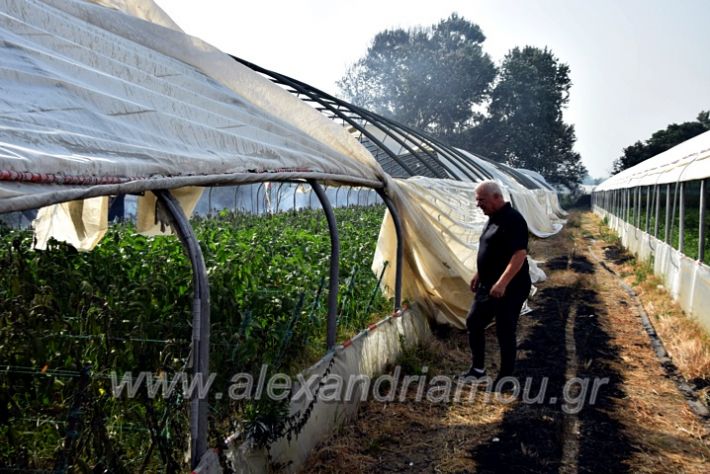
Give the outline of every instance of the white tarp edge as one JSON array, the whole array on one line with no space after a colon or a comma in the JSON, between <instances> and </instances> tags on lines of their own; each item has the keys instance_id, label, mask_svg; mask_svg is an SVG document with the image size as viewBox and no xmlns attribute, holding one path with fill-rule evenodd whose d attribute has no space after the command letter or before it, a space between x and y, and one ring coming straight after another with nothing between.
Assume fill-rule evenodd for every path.
<instances>
[{"instance_id":1,"label":"white tarp edge","mask_svg":"<svg viewBox=\"0 0 710 474\"><path fill-rule=\"evenodd\" d=\"M90 251L98 244L105 234L108 228L107 216L109 198L104 196L83 200L66 202L59 204L42 208L38 212L37 217L33 223L35 238L34 248L42 250L46 249L48 241L53 238L59 241L66 242L81 251Z\"/></svg>"},{"instance_id":2,"label":"white tarp edge","mask_svg":"<svg viewBox=\"0 0 710 474\"><path fill-rule=\"evenodd\" d=\"M32 224L35 236L33 248L40 250L45 250L50 239L68 243L80 251L91 251L98 244L105 234L108 228L108 217L109 199L107 195L83 200L70 201L41 208ZM157 197L151 192L147 192L138 198L136 222L136 232L147 236L170 234L173 230L156 220L156 207ZM204 188L196 187L173 188L172 193L187 216L191 215L202 193Z\"/></svg>"}]
</instances>

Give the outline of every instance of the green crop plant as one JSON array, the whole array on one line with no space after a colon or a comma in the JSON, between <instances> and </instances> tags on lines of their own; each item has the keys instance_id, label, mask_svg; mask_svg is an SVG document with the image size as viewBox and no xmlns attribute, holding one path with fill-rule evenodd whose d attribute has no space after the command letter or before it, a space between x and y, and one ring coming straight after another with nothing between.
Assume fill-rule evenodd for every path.
<instances>
[{"instance_id":1,"label":"green crop plant","mask_svg":"<svg viewBox=\"0 0 710 474\"><path fill-rule=\"evenodd\" d=\"M192 278L190 265L176 237L140 237L129 222L112 226L94 251L82 254L65 244L52 241L46 251L31 251L32 233L27 231L0 227L0 465L11 469L96 470L127 473L148 470L181 471L189 444L188 402L178 390L168 397L152 397L143 389L132 397L112 394L113 378L147 371L169 380L176 372L189 371L192 315ZM256 379L263 364L268 364L268 376L276 372L295 374L324 355L330 249L328 227L322 211L303 211L263 216L225 212L209 218L193 218L193 226L202 247L210 283L211 335L210 371L217 375L209 393L225 392L234 373L251 373ZM375 288L378 279L369 268L385 207L335 209L341 243L338 337L350 337L391 310L390 304ZM285 403L210 398L210 445L217 445L234 430L254 435L270 426L260 437L269 441L284 425Z\"/></svg>"}]
</instances>

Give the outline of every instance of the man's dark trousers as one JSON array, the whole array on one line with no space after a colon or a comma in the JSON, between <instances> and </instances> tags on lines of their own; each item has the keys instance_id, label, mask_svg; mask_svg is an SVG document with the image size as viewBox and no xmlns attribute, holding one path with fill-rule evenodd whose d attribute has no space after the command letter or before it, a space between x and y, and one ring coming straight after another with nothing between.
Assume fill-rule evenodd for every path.
<instances>
[{"instance_id":1,"label":"man's dark trousers","mask_svg":"<svg viewBox=\"0 0 710 474\"><path fill-rule=\"evenodd\" d=\"M529 294L530 283L519 288L507 288L502 298L493 298L484 293L477 292L476 298L469 312L466 322L468 332L469 342L473 356L472 367L477 368L483 368L485 360L485 329L495 316L496 322L496 333L500 347L501 363L498 377L512 376L514 371L517 351L516 331L518 319L522 306Z\"/></svg>"}]
</instances>

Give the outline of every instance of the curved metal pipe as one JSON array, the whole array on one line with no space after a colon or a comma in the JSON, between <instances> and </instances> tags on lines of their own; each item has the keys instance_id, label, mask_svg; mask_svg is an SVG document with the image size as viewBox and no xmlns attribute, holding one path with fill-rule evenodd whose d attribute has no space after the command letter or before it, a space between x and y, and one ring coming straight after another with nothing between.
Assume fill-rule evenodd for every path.
<instances>
[{"instance_id":1,"label":"curved metal pipe","mask_svg":"<svg viewBox=\"0 0 710 474\"><path fill-rule=\"evenodd\" d=\"M356 113L362 118L383 132L390 138L400 145L400 149L404 149L419 160L419 162L433 173L436 178L446 178L427 161L420 156L420 153L428 154L432 160L440 166L447 173L453 178L454 176L453 172L432 153L428 150L419 146L421 152L417 152L395 133L391 132L390 128L384 126L385 122L382 117L378 115L361 108L357 108L343 101L333 98L329 99L336 101L343 107L347 107L350 112ZM362 133L365 127L358 125L357 129ZM413 144L416 142L407 136L405 139Z\"/></svg>"},{"instance_id":2,"label":"curved metal pipe","mask_svg":"<svg viewBox=\"0 0 710 474\"><path fill-rule=\"evenodd\" d=\"M363 108L350 104L349 106L352 111L368 119L370 123L377 124L379 129L383 129L383 124L387 124L388 128L386 132L389 136L396 137L397 133L401 134L408 140L415 143L411 136L412 135L432 148L434 152L429 151L426 147L419 145L423 152L427 154L450 175L451 179L461 180L452 171L449 167L440 160L436 154L437 151L449 159L450 163L470 179L475 182L474 176L469 173L466 168L456 163L456 156L453 151L449 151L450 147L444 145L443 148L433 141L428 139L424 133L394 121L383 116L378 115ZM464 160L467 164L469 160ZM423 164L425 162L420 158ZM396 130L393 133L392 129Z\"/></svg>"},{"instance_id":3,"label":"curved metal pipe","mask_svg":"<svg viewBox=\"0 0 710 474\"><path fill-rule=\"evenodd\" d=\"M699 227L698 254L698 259L700 262L704 262L705 254L706 227L705 223L706 219L706 185L707 179L702 179L700 182L700 200Z\"/></svg>"},{"instance_id":4,"label":"curved metal pipe","mask_svg":"<svg viewBox=\"0 0 710 474\"><path fill-rule=\"evenodd\" d=\"M281 182L278 187L277 189L276 198L276 206L275 211L276 213L280 212L281 203L282 195L282 188L285 183Z\"/></svg>"},{"instance_id":5,"label":"curved metal pipe","mask_svg":"<svg viewBox=\"0 0 710 474\"><path fill-rule=\"evenodd\" d=\"M395 279L394 311L401 309L402 289L402 279L403 257L404 243L401 222L397 209L390 197L386 195L385 191L379 188L377 191L390 212L394 223L397 240L396 260Z\"/></svg>"},{"instance_id":6,"label":"curved metal pipe","mask_svg":"<svg viewBox=\"0 0 710 474\"><path fill-rule=\"evenodd\" d=\"M329 284L327 327L327 350L330 351L335 347L336 340L337 308L337 300L339 284L339 262L340 244L336 221L333 209L325 193L319 183L313 179L308 181L319 200L326 215L331 239L331 254Z\"/></svg>"},{"instance_id":7,"label":"curved metal pipe","mask_svg":"<svg viewBox=\"0 0 710 474\"><path fill-rule=\"evenodd\" d=\"M229 55L236 61L260 73L264 74L285 85L292 87L296 92L301 93L320 104L332 113L359 131L366 136L381 149L394 161L398 164L411 175L415 174L397 155L392 152L378 139L368 131L336 108L329 104L318 100L318 97L302 83L298 81L269 70L232 55Z\"/></svg>"},{"instance_id":8,"label":"curved metal pipe","mask_svg":"<svg viewBox=\"0 0 710 474\"><path fill-rule=\"evenodd\" d=\"M685 244L684 240L685 228L685 214L686 216L685 207L685 182L680 182L679 212L679 228L678 245L678 249L681 253L685 253Z\"/></svg>"},{"instance_id":9,"label":"curved metal pipe","mask_svg":"<svg viewBox=\"0 0 710 474\"><path fill-rule=\"evenodd\" d=\"M480 179L491 179L492 175L486 170L474 163L467 157L461 153L454 147L444 144L438 139L420 130L416 130L406 125L394 121L382 116L378 116L378 119L399 129L401 134L403 130L416 136L434 149L449 159L453 165L475 182L476 180L466 171L466 167ZM363 113L371 114L373 113L359 107L354 107L358 112ZM459 163L455 163L458 159Z\"/></svg>"},{"instance_id":10,"label":"curved metal pipe","mask_svg":"<svg viewBox=\"0 0 710 474\"><path fill-rule=\"evenodd\" d=\"M414 172L401 161L397 155L392 152L382 142L371 135L367 129L342 112L341 107L368 121L398 143L415 157L437 177L443 177L433 167L399 137L398 133L404 135L407 140L414 143L408 133L413 135L447 157L455 167L473 181L478 181L470 173L474 174L480 179L492 179L493 177L488 171L473 162L455 148L444 144L426 133L414 129L332 96L305 83L284 75L261 67L255 64L235 56L230 56L235 60L258 72L268 76L274 81L286 86L293 88L292 92L305 95L312 101L321 105L320 111L327 110L359 131L383 151L409 174L415 176ZM428 155L454 179L458 179L447 165L440 160L436 155L425 148L420 147L423 153ZM511 173L526 186L532 184L533 189L539 187L521 174L511 169ZM498 162L479 156L483 160L498 166ZM394 133L391 128L398 129Z\"/></svg>"},{"instance_id":11,"label":"curved metal pipe","mask_svg":"<svg viewBox=\"0 0 710 474\"><path fill-rule=\"evenodd\" d=\"M178 237L187 253L191 263L193 274L193 287L192 356L193 377L204 385L209 374L210 303L209 286L203 254L189 221L174 196L167 190L154 190L159 204L166 212L171 222L171 226ZM191 458L191 468L196 468L202 455L207 451L208 417L208 401L206 396L200 397L200 390L194 390L191 396L190 408Z\"/></svg>"},{"instance_id":12,"label":"curved metal pipe","mask_svg":"<svg viewBox=\"0 0 710 474\"><path fill-rule=\"evenodd\" d=\"M362 133L412 176L416 174L399 160L397 155L392 152L381 142L373 137L366 128L350 118L342 112L341 107L358 115L361 119L365 119L395 141L415 157L438 178L444 177L429 163L421 158L418 153L396 134L383 125L388 122L392 124L396 123L372 112L344 101L302 82L284 75L266 69L242 59L232 56L232 58L256 71L269 76L274 80L293 88L297 93L306 95L311 100L323 106L319 110L327 110ZM420 147L423 153L427 154L453 178L456 178L451 170L432 153L425 148ZM405 136L406 140L415 143L411 138ZM401 124L396 124L401 128Z\"/></svg>"}]
</instances>

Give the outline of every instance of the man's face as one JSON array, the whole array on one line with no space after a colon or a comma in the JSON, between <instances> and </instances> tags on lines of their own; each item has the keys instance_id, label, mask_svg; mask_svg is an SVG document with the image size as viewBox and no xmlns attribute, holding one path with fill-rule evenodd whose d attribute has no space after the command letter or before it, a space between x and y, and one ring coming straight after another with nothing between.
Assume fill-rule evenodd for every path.
<instances>
[{"instance_id":1,"label":"man's face","mask_svg":"<svg viewBox=\"0 0 710 474\"><path fill-rule=\"evenodd\" d=\"M496 195L484 189L485 190L476 190L475 196L477 205L482 211L485 215L489 216L495 212L502 207L503 201L502 196Z\"/></svg>"}]
</instances>

